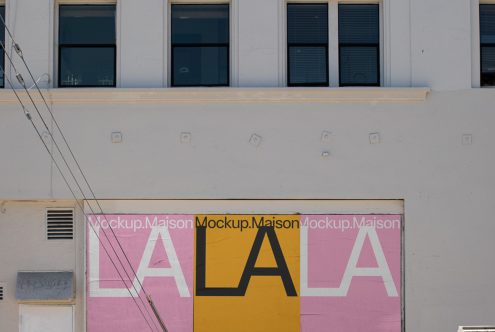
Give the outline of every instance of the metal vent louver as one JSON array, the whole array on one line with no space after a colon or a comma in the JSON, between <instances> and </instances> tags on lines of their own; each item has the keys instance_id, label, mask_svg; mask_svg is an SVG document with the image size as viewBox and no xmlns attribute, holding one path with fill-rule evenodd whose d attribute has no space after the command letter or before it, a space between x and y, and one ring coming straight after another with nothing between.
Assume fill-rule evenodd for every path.
<instances>
[{"instance_id":1,"label":"metal vent louver","mask_svg":"<svg viewBox=\"0 0 495 332\"><path fill-rule=\"evenodd\" d=\"M4 297L4 286L0 285L0 301L3 301Z\"/></svg>"},{"instance_id":2,"label":"metal vent louver","mask_svg":"<svg viewBox=\"0 0 495 332\"><path fill-rule=\"evenodd\" d=\"M48 209L46 217L47 225L47 240L68 240L73 239L74 225L74 213L73 209Z\"/></svg>"},{"instance_id":3,"label":"metal vent louver","mask_svg":"<svg viewBox=\"0 0 495 332\"><path fill-rule=\"evenodd\" d=\"M495 325L490 325L492 326L459 326L458 331L459 332L495 332Z\"/></svg>"}]
</instances>

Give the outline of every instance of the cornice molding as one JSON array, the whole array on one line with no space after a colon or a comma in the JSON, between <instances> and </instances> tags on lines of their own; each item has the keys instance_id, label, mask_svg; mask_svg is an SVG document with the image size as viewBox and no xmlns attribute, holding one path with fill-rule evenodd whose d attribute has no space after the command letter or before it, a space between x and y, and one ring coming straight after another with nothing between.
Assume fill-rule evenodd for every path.
<instances>
[{"instance_id":1,"label":"cornice molding","mask_svg":"<svg viewBox=\"0 0 495 332\"><path fill-rule=\"evenodd\" d=\"M147 88L139 89L109 88L66 88L42 90L47 100L55 105L62 104L168 104L243 103L374 103L391 103L420 102L425 101L430 90L429 88L300 88L229 88ZM16 104L17 100L11 90L3 88L0 92L0 104ZM17 90L20 96L25 100L27 106L29 100L24 90ZM31 90L31 94L34 99L41 102L41 98L36 90Z\"/></svg>"}]
</instances>

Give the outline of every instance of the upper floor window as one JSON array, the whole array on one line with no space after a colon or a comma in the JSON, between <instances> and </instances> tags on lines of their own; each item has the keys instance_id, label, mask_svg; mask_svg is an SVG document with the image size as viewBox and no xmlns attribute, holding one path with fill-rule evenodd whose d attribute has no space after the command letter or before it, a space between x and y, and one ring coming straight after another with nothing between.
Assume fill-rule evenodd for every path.
<instances>
[{"instance_id":1,"label":"upper floor window","mask_svg":"<svg viewBox=\"0 0 495 332\"><path fill-rule=\"evenodd\" d=\"M338 27L339 25L339 66L340 86L380 86L380 49L379 4L339 4Z\"/></svg>"},{"instance_id":2,"label":"upper floor window","mask_svg":"<svg viewBox=\"0 0 495 332\"><path fill-rule=\"evenodd\" d=\"M87 87L116 86L116 40L115 5L59 5L59 27L58 74L58 87Z\"/></svg>"},{"instance_id":3,"label":"upper floor window","mask_svg":"<svg viewBox=\"0 0 495 332\"><path fill-rule=\"evenodd\" d=\"M4 78L5 58L4 51L0 47L0 54L1 52L0 59L0 88L3 88L5 85ZM0 41L4 46L5 48L5 27L0 28ZM4 20L5 23L5 6L3 5L1 6L0 7L0 14ZM0 25L2 25L1 21Z\"/></svg>"},{"instance_id":4,"label":"upper floor window","mask_svg":"<svg viewBox=\"0 0 495 332\"><path fill-rule=\"evenodd\" d=\"M480 42L481 64L481 86L495 86L495 4L480 4Z\"/></svg>"},{"instance_id":5,"label":"upper floor window","mask_svg":"<svg viewBox=\"0 0 495 332\"><path fill-rule=\"evenodd\" d=\"M287 86L380 86L381 81L380 28L380 5L376 3L340 3L335 1L328 3L287 3ZM329 22L329 17L336 20Z\"/></svg>"},{"instance_id":6,"label":"upper floor window","mask_svg":"<svg viewBox=\"0 0 495 332\"><path fill-rule=\"evenodd\" d=\"M229 63L230 59L229 42L230 37L229 28L229 4L173 4L171 12L171 32L172 36L171 47L171 66L172 74L171 82L172 86L229 86Z\"/></svg>"},{"instance_id":7,"label":"upper floor window","mask_svg":"<svg viewBox=\"0 0 495 332\"><path fill-rule=\"evenodd\" d=\"M287 18L288 84L290 86L328 86L329 82L328 77L328 4L293 4L289 3L287 6Z\"/></svg>"}]
</instances>

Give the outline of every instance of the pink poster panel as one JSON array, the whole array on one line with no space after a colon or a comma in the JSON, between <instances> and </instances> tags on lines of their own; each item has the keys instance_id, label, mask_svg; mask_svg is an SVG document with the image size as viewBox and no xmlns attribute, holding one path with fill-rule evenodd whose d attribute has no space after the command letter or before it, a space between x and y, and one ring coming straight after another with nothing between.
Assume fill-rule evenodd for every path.
<instances>
[{"instance_id":1,"label":"pink poster panel","mask_svg":"<svg viewBox=\"0 0 495 332\"><path fill-rule=\"evenodd\" d=\"M301 221L301 330L314 332L333 331L364 331L401 332L401 215L303 215Z\"/></svg>"},{"instance_id":2,"label":"pink poster panel","mask_svg":"<svg viewBox=\"0 0 495 332\"><path fill-rule=\"evenodd\" d=\"M152 298L169 331L186 332L193 332L193 258L194 238L193 215L92 215L88 217L87 234L87 332L107 332L112 331L129 332L157 330L158 324L144 295L143 288ZM123 255L115 238L115 234L127 257ZM119 260L127 267L124 271ZM118 267L120 274L116 271L114 264ZM132 270L127 261L132 265Z\"/></svg>"}]
</instances>

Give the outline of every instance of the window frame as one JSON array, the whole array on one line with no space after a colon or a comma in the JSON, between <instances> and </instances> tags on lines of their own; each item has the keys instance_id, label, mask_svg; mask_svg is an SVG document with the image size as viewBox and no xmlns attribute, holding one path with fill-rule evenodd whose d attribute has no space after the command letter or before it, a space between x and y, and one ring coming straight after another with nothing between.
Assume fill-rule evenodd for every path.
<instances>
[{"instance_id":1,"label":"window frame","mask_svg":"<svg viewBox=\"0 0 495 332\"><path fill-rule=\"evenodd\" d=\"M286 60L287 84L288 87L330 87L330 68L329 59L330 39L330 35L329 33L330 25L327 17L327 39L326 44L318 43L289 43L289 35L288 31L289 27L288 23L289 21L289 6L316 5L320 5L324 4L327 8L327 15L329 15L330 5L326 2L322 2L315 1L311 2L291 2L287 3L285 10L286 16ZM326 54L326 70L325 68L326 79L324 83L290 83L290 47L324 47Z\"/></svg>"},{"instance_id":2,"label":"window frame","mask_svg":"<svg viewBox=\"0 0 495 332\"><path fill-rule=\"evenodd\" d=\"M220 0L198 1L192 2L188 0L175 0L173 1L169 1L168 10L168 34L167 32L168 40L167 42L169 59L167 68L169 73L167 81L169 87L176 88L212 87L228 87L232 86L233 76L232 70L234 57L232 53L233 47L233 34L234 28L233 21L233 9L234 5L233 2ZM229 34L228 43L213 43L209 44L189 43L180 44L179 46L175 45L172 41L172 7L175 5L228 5L228 20ZM174 47L226 47L227 49L227 84L192 85L178 85L174 84Z\"/></svg>"},{"instance_id":3,"label":"window frame","mask_svg":"<svg viewBox=\"0 0 495 332\"><path fill-rule=\"evenodd\" d=\"M478 34L479 48L478 46L479 54L479 87L484 88L495 88L495 83L488 85L483 85L483 47L490 47L495 49L495 42L491 43L482 43L481 38L481 6L489 6L495 8L495 1L480 1L478 4ZM495 77L495 73L491 74Z\"/></svg>"},{"instance_id":4,"label":"window frame","mask_svg":"<svg viewBox=\"0 0 495 332\"><path fill-rule=\"evenodd\" d=\"M339 41L338 38L338 6L341 4L374 4L378 5L379 11L379 53L378 59L379 63L379 85L372 86L368 85L363 86L373 88L390 86L391 82L390 41L390 0L282 0L283 6L282 15L279 16L280 22L280 31L286 35L281 37L279 44L280 53L279 58L280 65L279 84L280 87L291 87L288 83L288 55L287 40L288 36L287 7L288 4L313 4L324 3L328 5L328 26L329 30L328 37L328 77L329 83L328 87L336 88L340 87Z\"/></svg>"},{"instance_id":5,"label":"window frame","mask_svg":"<svg viewBox=\"0 0 495 332\"><path fill-rule=\"evenodd\" d=\"M4 89L6 87L5 80L6 75L7 77L6 68L6 63L5 59L6 57L4 53L2 66L3 72L3 80L0 85L0 89ZM3 18L6 25L8 24L7 19L7 6L5 2L4 1L0 1L0 7L3 7L4 11L4 16ZM6 30L4 27L4 40L2 41L5 49L8 49L6 42ZM3 53L3 49L0 48L0 52L1 50Z\"/></svg>"},{"instance_id":6,"label":"window frame","mask_svg":"<svg viewBox=\"0 0 495 332\"><path fill-rule=\"evenodd\" d=\"M340 21L340 9L342 5L349 5L353 6L366 5L376 5L378 8L378 35L379 33L378 43L344 43L340 41L340 35L338 38L338 56L339 60L338 64L339 82L339 87L380 87L382 84L382 67L381 63L382 55L381 44L382 46L381 29L381 7L379 3L355 2L352 3L348 2L338 2L338 11L337 16ZM377 78L377 83L373 84L363 83L354 83L348 84L342 83L342 73L341 66L342 64L340 60L342 55L342 47L375 47L377 52L377 66L376 70Z\"/></svg>"},{"instance_id":7,"label":"window frame","mask_svg":"<svg viewBox=\"0 0 495 332\"><path fill-rule=\"evenodd\" d=\"M52 48L53 52L52 63L53 68L50 70L53 74L52 87L65 89L76 88L115 88L120 86L120 73L118 69L120 68L120 54L119 50L120 38L120 1L114 0L54 0L54 8L53 25L54 32L53 37ZM60 6L77 5L82 6L86 5L90 6L103 5L111 5L115 6L115 44L84 44L84 46L91 47L107 47L107 45L114 46L114 70L115 76L113 85L69 85L63 86L60 79L61 73L60 67L61 57L61 45L59 37L60 27ZM77 44L70 44L66 46L72 47L73 46L78 47Z\"/></svg>"}]
</instances>

